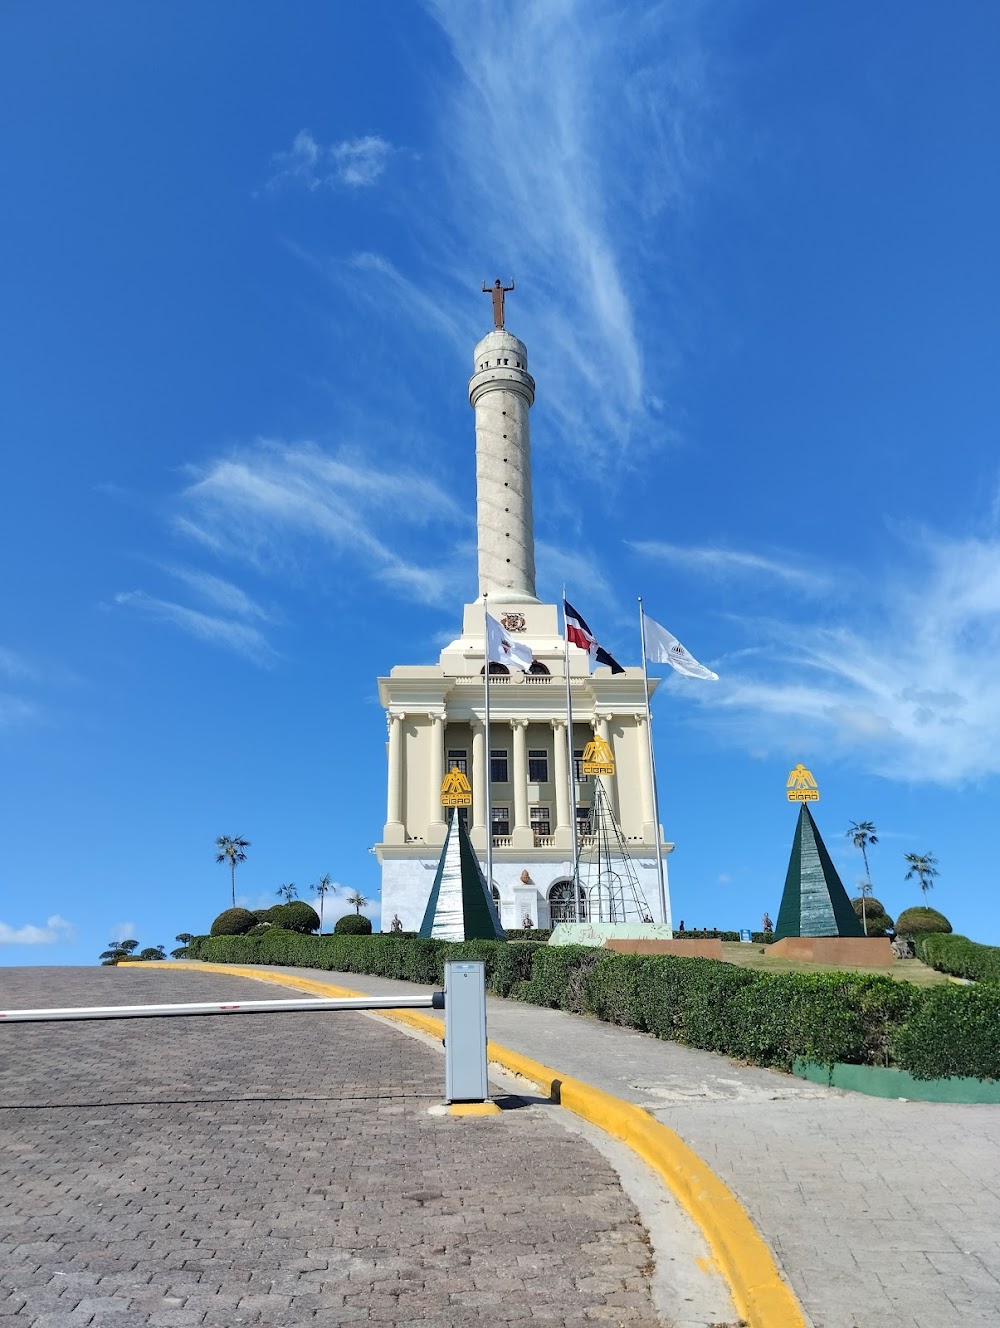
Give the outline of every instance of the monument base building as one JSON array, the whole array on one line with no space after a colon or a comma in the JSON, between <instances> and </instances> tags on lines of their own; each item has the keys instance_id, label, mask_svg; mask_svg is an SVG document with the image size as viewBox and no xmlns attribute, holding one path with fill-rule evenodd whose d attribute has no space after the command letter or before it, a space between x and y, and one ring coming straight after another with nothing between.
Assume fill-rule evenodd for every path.
<instances>
[{"instance_id":1,"label":"monument base building","mask_svg":"<svg viewBox=\"0 0 1000 1328\"><path fill-rule=\"evenodd\" d=\"M485 862L488 833L492 836L493 866L492 894L505 928L547 927L578 917L574 897L573 818L581 852L581 918L599 921L600 891L588 887L588 859L595 848L594 781L582 773L583 750L595 734L610 745L617 773L601 779L652 921L671 923L660 915L656 853L671 852L655 819L643 670L631 667L616 675L604 666L591 673L589 656L574 644L568 647L575 802L571 799L564 645L557 606L536 598L528 414L535 393L524 344L504 329L504 290L498 281L492 291L495 327L477 346L468 398L475 409L479 582L491 615L530 646L535 661L529 673L491 665L489 751L485 731L483 599L465 606L462 633L441 652L437 665L398 665L377 684L388 722L388 787L386 825L375 850L382 869L382 927L397 915L405 931L420 928L448 827L439 792L447 770L457 768L469 777L472 807L462 809L475 850ZM605 873L625 875L625 863L604 862ZM487 779L492 823L487 827Z\"/></svg>"}]
</instances>

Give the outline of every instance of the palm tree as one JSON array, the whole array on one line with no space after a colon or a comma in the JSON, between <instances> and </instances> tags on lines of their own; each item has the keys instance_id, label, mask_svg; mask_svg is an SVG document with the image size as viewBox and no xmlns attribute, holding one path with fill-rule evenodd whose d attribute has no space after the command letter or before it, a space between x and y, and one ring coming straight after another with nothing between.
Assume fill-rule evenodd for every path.
<instances>
[{"instance_id":1,"label":"palm tree","mask_svg":"<svg viewBox=\"0 0 1000 1328\"><path fill-rule=\"evenodd\" d=\"M867 937L867 922L865 900L872 892L869 867L866 850L868 845L877 845L878 841L875 824L870 821L857 822L852 820L846 835L852 842L854 846L862 851L866 874L867 890L862 888L860 892L862 900L862 917L864 932Z\"/></svg>"},{"instance_id":2,"label":"palm tree","mask_svg":"<svg viewBox=\"0 0 1000 1328\"><path fill-rule=\"evenodd\" d=\"M294 883L289 883L278 886L276 893L279 897L283 898L286 903L290 902L297 897L297 888Z\"/></svg>"},{"instance_id":3,"label":"palm tree","mask_svg":"<svg viewBox=\"0 0 1000 1328\"><path fill-rule=\"evenodd\" d=\"M325 895L334 888L332 877L326 873L317 883L313 888L319 902L320 931L322 934L324 903Z\"/></svg>"},{"instance_id":4,"label":"palm tree","mask_svg":"<svg viewBox=\"0 0 1000 1328\"><path fill-rule=\"evenodd\" d=\"M918 877L921 889L926 900L927 891L932 887L932 879L938 875L936 857L931 853L919 854L907 853L903 856L909 867L905 879L909 881L914 875Z\"/></svg>"},{"instance_id":5,"label":"palm tree","mask_svg":"<svg viewBox=\"0 0 1000 1328\"><path fill-rule=\"evenodd\" d=\"M347 902L354 905L356 909L356 913L360 914L361 907L367 905L369 900L356 891L354 894L347 897Z\"/></svg>"},{"instance_id":6,"label":"palm tree","mask_svg":"<svg viewBox=\"0 0 1000 1328\"><path fill-rule=\"evenodd\" d=\"M241 837L219 836L216 841L216 847L220 850L215 859L216 863L228 862L231 870L232 905L235 909L235 867L247 859L244 850L250 846L250 842Z\"/></svg>"}]
</instances>

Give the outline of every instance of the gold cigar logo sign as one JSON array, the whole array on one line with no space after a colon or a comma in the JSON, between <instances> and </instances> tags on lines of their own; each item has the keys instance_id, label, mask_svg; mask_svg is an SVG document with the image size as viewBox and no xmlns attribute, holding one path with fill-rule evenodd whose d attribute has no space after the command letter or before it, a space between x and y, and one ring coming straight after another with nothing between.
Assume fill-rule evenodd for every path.
<instances>
[{"instance_id":1,"label":"gold cigar logo sign","mask_svg":"<svg viewBox=\"0 0 1000 1328\"><path fill-rule=\"evenodd\" d=\"M808 769L800 763L789 773L787 784L787 799L791 802L816 802L820 797L816 780Z\"/></svg>"},{"instance_id":2,"label":"gold cigar logo sign","mask_svg":"<svg viewBox=\"0 0 1000 1328\"><path fill-rule=\"evenodd\" d=\"M465 774L456 767L452 767L444 779L441 786L441 805L445 807L468 807L472 805L472 796L470 784Z\"/></svg>"},{"instance_id":3,"label":"gold cigar logo sign","mask_svg":"<svg viewBox=\"0 0 1000 1328\"><path fill-rule=\"evenodd\" d=\"M615 766L613 754L609 744L602 737L594 737L585 747L582 758L582 771L584 775L606 775L613 776L615 772Z\"/></svg>"}]
</instances>

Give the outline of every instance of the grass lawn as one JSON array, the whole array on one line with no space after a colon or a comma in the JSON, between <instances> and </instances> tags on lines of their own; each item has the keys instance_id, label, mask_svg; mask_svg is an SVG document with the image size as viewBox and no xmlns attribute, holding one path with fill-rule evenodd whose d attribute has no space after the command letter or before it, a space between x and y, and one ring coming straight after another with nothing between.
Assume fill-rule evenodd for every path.
<instances>
[{"instance_id":1,"label":"grass lawn","mask_svg":"<svg viewBox=\"0 0 1000 1328\"><path fill-rule=\"evenodd\" d=\"M882 969L848 965L832 965L806 962L778 956L772 956L766 947L738 942L722 942L723 956L726 961L748 967L774 972L796 972L809 973L841 971L883 974L897 981L906 981L922 987L948 982L948 977L916 959L898 960L890 968Z\"/></svg>"}]
</instances>

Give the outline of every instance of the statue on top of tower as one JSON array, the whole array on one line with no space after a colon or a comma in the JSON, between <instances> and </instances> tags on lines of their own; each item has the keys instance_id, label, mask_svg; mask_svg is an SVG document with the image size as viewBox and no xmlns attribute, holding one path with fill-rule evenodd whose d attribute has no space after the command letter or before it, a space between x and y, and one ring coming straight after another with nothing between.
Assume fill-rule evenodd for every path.
<instances>
[{"instance_id":1,"label":"statue on top of tower","mask_svg":"<svg viewBox=\"0 0 1000 1328\"><path fill-rule=\"evenodd\" d=\"M514 282L513 277L509 286L503 286L500 278L497 278L492 288L484 282L482 289L483 293L490 293L492 297L494 322L495 328L501 331L504 327L504 312L505 294L514 290Z\"/></svg>"}]
</instances>

